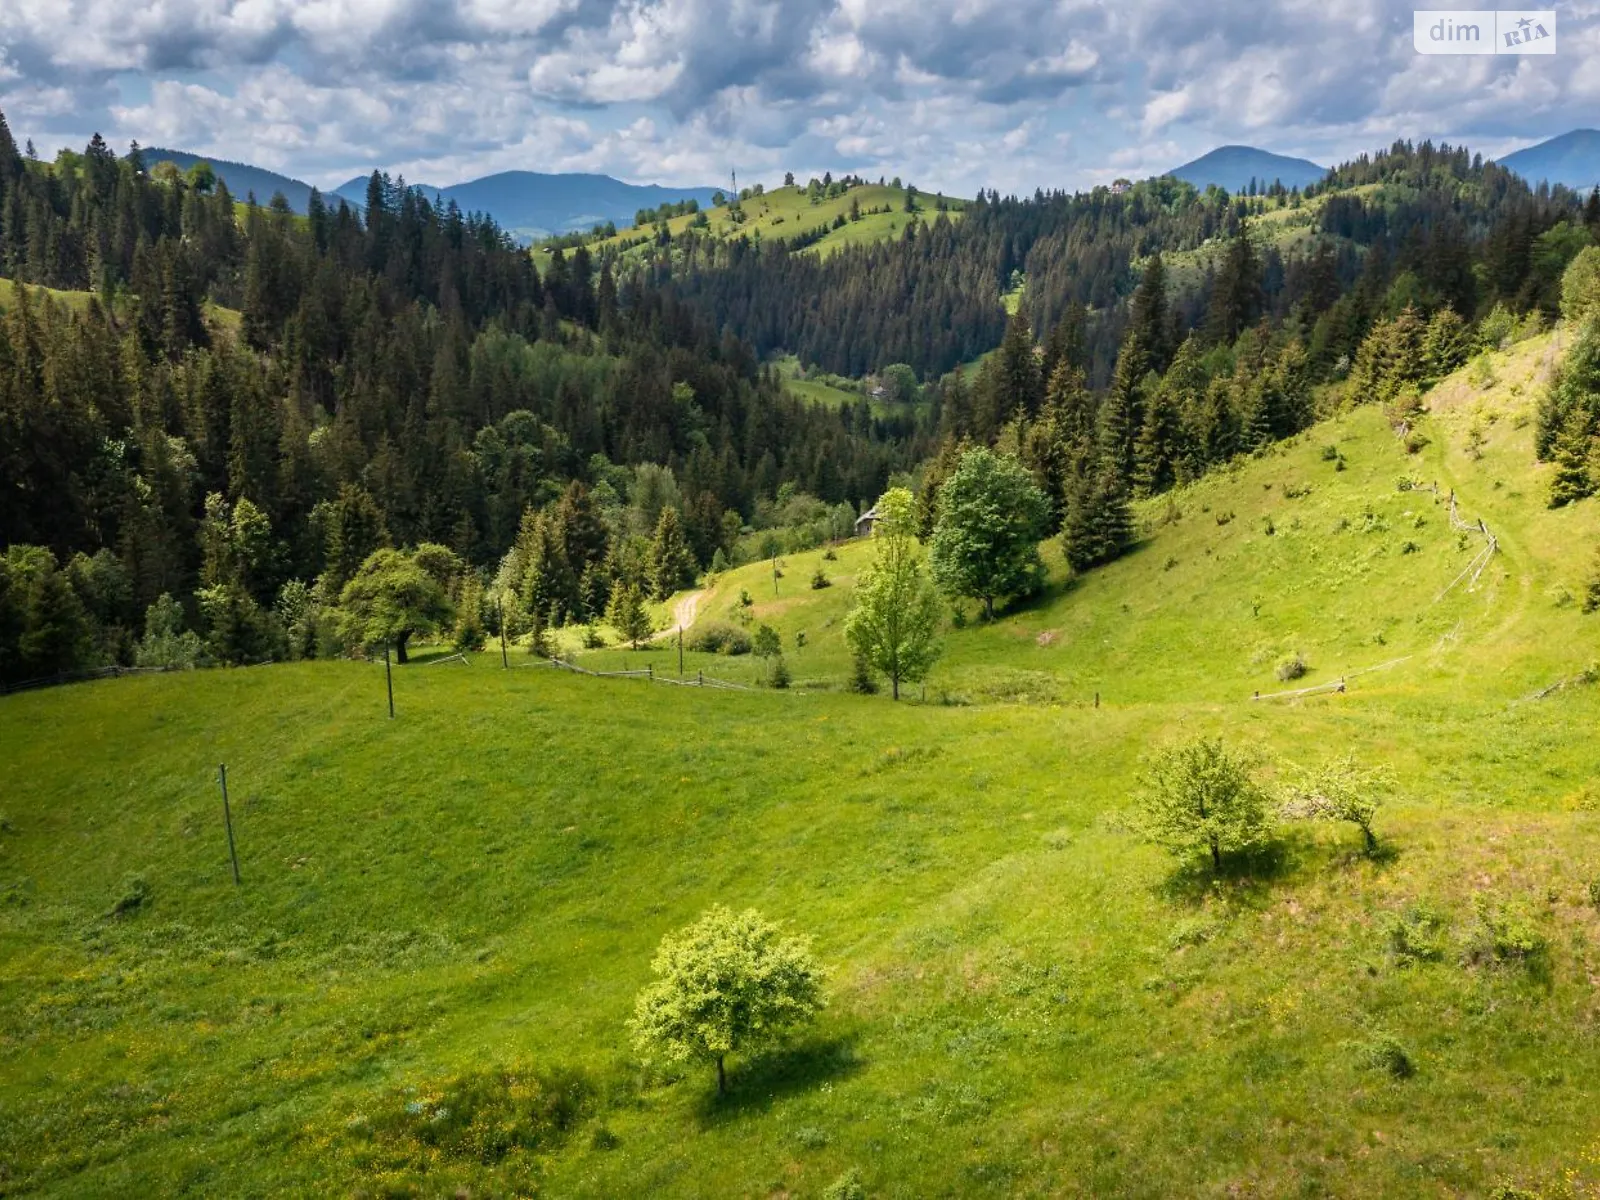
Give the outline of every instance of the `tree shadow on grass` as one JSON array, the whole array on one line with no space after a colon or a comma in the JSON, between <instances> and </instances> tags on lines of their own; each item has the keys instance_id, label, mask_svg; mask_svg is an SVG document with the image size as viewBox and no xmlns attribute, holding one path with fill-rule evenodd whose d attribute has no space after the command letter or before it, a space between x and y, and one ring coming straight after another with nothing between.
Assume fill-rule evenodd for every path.
<instances>
[{"instance_id":1,"label":"tree shadow on grass","mask_svg":"<svg viewBox=\"0 0 1600 1200\"><path fill-rule=\"evenodd\" d=\"M1290 828L1283 831L1270 841L1249 852L1223 856L1221 870L1214 870L1209 857L1186 862L1158 884L1158 891L1168 902L1196 906L1208 900L1221 898L1245 908L1263 908L1276 888L1291 885L1311 874L1322 855L1317 840L1305 831Z\"/></svg>"},{"instance_id":2,"label":"tree shadow on grass","mask_svg":"<svg viewBox=\"0 0 1600 1200\"><path fill-rule=\"evenodd\" d=\"M765 1111L776 1100L851 1076L863 1068L865 1063L856 1050L856 1037L852 1034L827 1038L812 1038L772 1049L729 1068L729 1092L720 1095L712 1088L700 1102L698 1115L704 1125L715 1125Z\"/></svg>"}]
</instances>

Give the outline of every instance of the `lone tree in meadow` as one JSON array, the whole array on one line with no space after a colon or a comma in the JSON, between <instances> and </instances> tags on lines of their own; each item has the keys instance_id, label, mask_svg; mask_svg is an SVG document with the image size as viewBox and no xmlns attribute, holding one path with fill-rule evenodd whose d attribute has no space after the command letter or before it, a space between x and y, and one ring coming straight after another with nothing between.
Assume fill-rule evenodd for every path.
<instances>
[{"instance_id":1,"label":"lone tree in meadow","mask_svg":"<svg viewBox=\"0 0 1600 1200\"><path fill-rule=\"evenodd\" d=\"M413 552L390 549L378 549L366 559L342 591L339 604L341 629L347 640L369 646L393 644L399 664L407 663L407 643L413 635L427 633L452 624L456 611L441 571L456 557L444 547L426 545Z\"/></svg>"},{"instance_id":2,"label":"lone tree in meadow","mask_svg":"<svg viewBox=\"0 0 1600 1200\"><path fill-rule=\"evenodd\" d=\"M1183 859L1209 852L1213 871L1220 871L1224 855L1246 851L1264 843L1270 832L1267 796L1252 778L1250 758L1227 748L1219 739L1198 738L1163 749L1155 756L1146 775L1139 801L1146 837Z\"/></svg>"},{"instance_id":3,"label":"lone tree in meadow","mask_svg":"<svg viewBox=\"0 0 1600 1200\"><path fill-rule=\"evenodd\" d=\"M1348 753L1302 773L1285 791L1283 813L1290 818L1350 822L1361 830L1366 851L1370 854L1378 848L1373 828L1374 820L1385 799L1396 788L1393 772L1386 766L1370 767Z\"/></svg>"},{"instance_id":4,"label":"lone tree in meadow","mask_svg":"<svg viewBox=\"0 0 1600 1200\"><path fill-rule=\"evenodd\" d=\"M940 602L924 571L923 555L917 541L915 503L910 491L898 487L886 493L875 506L879 517L874 529L875 559L862 575L855 592L855 606L845 621L845 637L858 662L889 678L894 699L898 699L901 681L914 682L924 679L939 655Z\"/></svg>"},{"instance_id":5,"label":"lone tree in meadow","mask_svg":"<svg viewBox=\"0 0 1600 1200\"><path fill-rule=\"evenodd\" d=\"M727 1054L753 1051L772 1044L790 1029L811 1019L825 1004L822 989L825 971L811 954L808 939L782 936L780 928L752 909L736 914L724 906L715 906L691 926L663 938L651 967L658 978L638 995L630 1027L640 1051L676 1062L715 1062L719 1094L727 1091L725 1061Z\"/></svg>"},{"instance_id":6,"label":"lone tree in meadow","mask_svg":"<svg viewBox=\"0 0 1600 1200\"><path fill-rule=\"evenodd\" d=\"M986 616L993 618L996 598L1030 595L1039 588L1045 572L1037 549L1049 516L1049 501L1017 458L980 447L966 451L939 490L936 521L931 544L932 576L946 594L983 600Z\"/></svg>"}]
</instances>

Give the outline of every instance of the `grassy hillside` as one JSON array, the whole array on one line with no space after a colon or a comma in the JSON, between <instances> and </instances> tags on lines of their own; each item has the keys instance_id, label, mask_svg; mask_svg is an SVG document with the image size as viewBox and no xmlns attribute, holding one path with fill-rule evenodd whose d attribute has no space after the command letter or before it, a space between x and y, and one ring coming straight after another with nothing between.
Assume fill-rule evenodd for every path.
<instances>
[{"instance_id":1,"label":"grassy hillside","mask_svg":"<svg viewBox=\"0 0 1600 1200\"><path fill-rule=\"evenodd\" d=\"M87 309L93 293L86 291L51 289L29 284L30 293L46 293L52 300L64 304L74 311L81 312ZM205 314L215 328L234 334L238 332L241 316L238 310L226 308L208 301L205 305ZM14 281L0 277L0 312L4 312L13 303L16 285ZM119 302L118 315L122 315L126 306Z\"/></svg>"},{"instance_id":2,"label":"grassy hillside","mask_svg":"<svg viewBox=\"0 0 1600 1200\"><path fill-rule=\"evenodd\" d=\"M569 676L546 668L417 664L396 672L397 720L387 721L377 667L323 663L128 679L0 699L0 738L9 759L0 838L0 1174L5 1190L53 1195L282 1193L813 1196L853 1168L871 1195L1482 1195L1502 1181L1566 1196L1600 1188L1595 1102L1600 852L1600 686L1528 697L1600 656L1600 627L1567 599L1592 558L1600 508L1545 511L1524 417L1552 345L1546 337L1499 357L1492 389L1453 379L1436 392L1423 454L1409 458L1373 412L1356 412L1267 457L1143 510L1148 539L1136 554L991 625L956 630L925 705L828 691L728 693ZM1214 883L1182 873L1131 833L1129 799L1145 749L1192 731L1218 731L1276 764L1347 750L1395 765L1402 793L1377 822L1385 853L1368 859L1349 829L1285 827L1276 852ZM831 972L829 1011L787 1051L733 1062L733 1094L718 1102L710 1074L640 1064L623 1029L658 939L716 902L754 906L810 935ZM838 626L863 546L827 564L834 587L807 587L816 555L790 555L774 600L769 566L745 567L718 580L701 609L716 618L746 587L758 618L782 628L799 679L836 686L844 666ZM1432 493L1398 490L1400 479L1440 480L1505 546L1476 590L1434 598L1465 560ZM1311 682L1409 654L1332 697L1252 704L1290 648L1312 661ZM1492 961L1482 914L1525 922L1549 942L1530 966ZM228 762L244 884L233 887L213 772ZM737 679L749 661L689 658ZM670 670L666 650L628 657Z\"/></svg>"},{"instance_id":3,"label":"grassy hillside","mask_svg":"<svg viewBox=\"0 0 1600 1200\"><path fill-rule=\"evenodd\" d=\"M743 221L736 221L727 206L706 210L703 232L713 236L790 240L819 226L828 226L828 234L807 248L825 256L842 247L900 236L912 214L904 212L906 189L869 184L854 188L840 196L812 204L803 187L777 188L742 202ZM609 249L627 252L654 234L654 227L621 229L615 237L596 239L588 243L594 253ZM918 193L916 217L925 223L937 220L937 197ZM667 224L674 237L689 229L697 217L686 215L669 219ZM946 197L949 219L958 221L965 201ZM547 249L535 247L534 255L541 268L550 255ZM848 219L853 200L863 214L854 223ZM847 221L841 228L833 229L833 221L843 215Z\"/></svg>"}]
</instances>

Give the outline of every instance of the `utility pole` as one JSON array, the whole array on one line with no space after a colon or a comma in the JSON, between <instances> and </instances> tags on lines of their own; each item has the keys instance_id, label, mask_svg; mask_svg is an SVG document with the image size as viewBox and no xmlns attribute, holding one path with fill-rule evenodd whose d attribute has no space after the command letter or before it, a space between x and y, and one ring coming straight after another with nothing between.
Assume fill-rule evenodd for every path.
<instances>
[{"instance_id":1,"label":"utility pole","mask_svg":"<svg viewBox=\"0 0 1600 1200\"><path fill-rule=\"evenodd\" d=\"M236 886L241 886L241 880L235 845L235 841L231 823L231 814L228 795L225 764L220 764L219 769L219 778L224 808L225 821L233 876Z\"/></svg>"}]
</instances>

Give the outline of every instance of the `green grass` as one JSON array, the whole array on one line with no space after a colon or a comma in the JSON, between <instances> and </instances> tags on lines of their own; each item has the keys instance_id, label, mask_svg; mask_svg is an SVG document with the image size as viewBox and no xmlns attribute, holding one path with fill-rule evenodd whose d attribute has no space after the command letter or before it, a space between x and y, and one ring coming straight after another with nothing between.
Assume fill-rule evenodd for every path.
<instances>
[{"instance_id":1,"label":"green grass","mask_svg":"<svg viewBox=\"0 0 1600 1200\"><path fill-rule=\"evenodd\" d=\"M1501 1179L1538 1187L1596 1180L1596 913L1587 887L1600 873L1600 686L1525 698L1598 657L1600 626L1561 598L1587 568L1600 527L1596 502L1547 512L1523 421L1550 343L1538 338L1498 358L1498 385L1479 396L1458 378L1438 389L1422 456L1408 459L1374 412L1357 412L1214 480L1142 510L1147 541L1134 555L994 622L953 631L926 705L843 694L838 625L868 546L845 547L820 593L807 587L815 555L791 555L776 599L764 564L719 579L701 611L716 618L748 586L758 619L809 639L789 660L807 691L731 693L582 678L484 654L472 666L416 664L396 672L397 720L386 720L378 668L330 662L124 679L0 699L0 738L8 757L0 849L0 1187L39 1195L501 1193L520 1188L558 1196L815 1195L853 1166L874 1195L1480 1195ZM1287 827L1278 854L1213 884L1184 875L1130 832L1129 799L1146 748L1195 731L1219 731L1277 763L1346 750L1394 764L1403 795L1377 821L1386 854L1366 859L1353 829ZM663 1072L637 1062L623 1028L659 937L717 902L754 906L808 934L832 970L830 1010L787 1052L733 1063L733 1095L719 1103L707 1071ZM515 1063L577 1079L584 1099L573 1122L494 1168L464 1157L374 1152L368 1133L482 1068ZM1401 474L1440 479L1506 546L1477 592L1433 600L1461 556L1431 495L1395 490ZM1465 962L1477 897L1521 908L1550 943L1536 970ZM1306 653L1315 683L1372 661L1413 656L1333 697L1252 704L1284 648ZM1404 966L1390 949L1385 924L1421 901L1444 914L1442 957ZM245 886L232 886L213 772L227 761ZM1466 453L1465 429L1475 406L1494 416L1481 462ZM1381 1068L1391 1038L1416 1066L1407 1079ZM690 656L688 665L749 676L752 662ZM136 874L149 890L137 909L109 916ZM1332 531L1370 508L1387 529ZM628 658L676 670L667 648ZM1322 462L1326 443L1341 447L1349 469Z\"/></svg>"},{"instance_id":2,"label":"green grass","mask_svg":"<svg viewBox=\"0 0 1600 1200\"><path fill-rule=\"evenodd\" d=\"M93 296L93 292L46 288L35 285L28 285L30 293L43 293L52 300L65 305L74 312L85 312ZM205 316L220 330L236 336L242 319L239 311L220 306L208 301L205 306ZM0 277L0 312L4 312L14 301L16 285L14 281ZM125 315L126 304L118 302L118 316Z\"/></svg>"},{"instance_id":3,"label":"green grass","mask_svg":"<svg viewBox=\"0 0 1600 1200\"><path fill-rule=\"evenodd\" d=\"M831 226L836 216L846 216L845 226L830 230L824 238L806 248L825 257L842 247L870 243L902 235L911 214L904 212L905 189L868 183L835 198L812 204L802 188L778 188L742 202L745 220L736 224L727 207L704 210L709 223L701 232L717 237L739 237L786 240L821 225ZM615 237L591 240L588 244L593 252L608 248L621 248L654 230L621 229ZM937 220L936 198L919 192L917 219L926 224ZM667 225L675 237L690 228L696 217L687 215L669 219ZM959 221L965 201L947 197L949 219ZM847 220L853 199L864 213L855 223ZM541 268L549 256L549 251L535 246L533 253ZM867 213L870 209L888 206L889 212Z\"/></svg>"},{"instance_id":4,"label":"green grass","mask_svg":"<svg viewBox=\"0 0 1600 1200\"><path fill-rule=\"evenodd\" d=\"M57 302L62 303L74 311L85 311L93 293L85 291L74 291L46 288L30 284L28 288L31 296L42 293ZM0 312L9 309L15 302L16 283L10 279L0 278Z\"/></svg>"}]
</instances>

